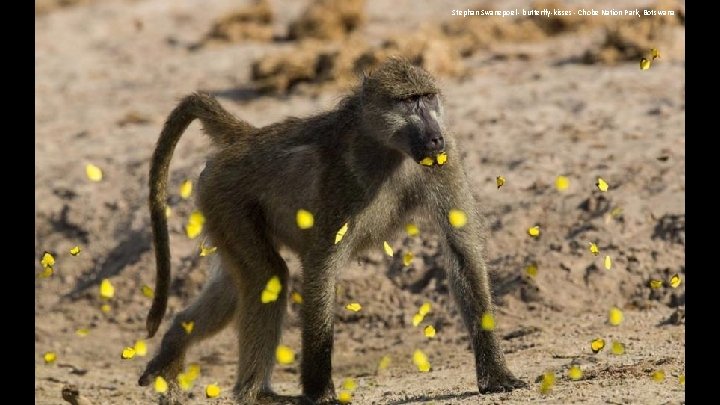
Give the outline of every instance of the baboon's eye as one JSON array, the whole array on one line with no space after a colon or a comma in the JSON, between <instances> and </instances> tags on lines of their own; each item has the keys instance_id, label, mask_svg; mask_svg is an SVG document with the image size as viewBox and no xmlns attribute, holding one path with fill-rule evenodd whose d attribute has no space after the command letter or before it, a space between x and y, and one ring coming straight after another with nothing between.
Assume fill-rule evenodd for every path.
<instances>
[{"instance_id":1,"label":"baboon's eye","mask_svg":"<svg viewBox=\"0 0 720 405\"><path fill-rule=\"evenodd\" d=\"M413 106L417 105L421 97L420 95L412 95L403 99L402 98L402 102L406 104L406 105Z\"/></svg>"},{"instance_id":2,"label":"baboon's eye","mask_svg":"<svg viewBox=\"0 0 720 405\"><path fill-rule=\"evenodd\" d=\"M435 94L429 93L431 94L417 94L409 96L401 100L404 104L409 106L416 107L420 106L421 99L426 105L434 108L437 104L437 98Z\"/></svg>"}]
</instances>

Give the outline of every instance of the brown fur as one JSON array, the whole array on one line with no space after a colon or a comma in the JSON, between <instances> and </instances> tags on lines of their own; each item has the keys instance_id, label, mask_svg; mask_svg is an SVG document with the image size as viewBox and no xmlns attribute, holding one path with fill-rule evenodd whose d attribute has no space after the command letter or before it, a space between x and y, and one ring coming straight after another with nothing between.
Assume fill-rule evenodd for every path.
<instances>
[{"instance_id":1,"label":"brown fur","mask_svg":"<svg viewBox=\"0 0 720 405\"><path fill-rule=\"evenodd\" d=\"M369 76L333 110L303 119L293 118L258 129L233 117L210 97L196 93L184 99L168 118L153 157L150 179L150 199L157 264L156 296L146 324L150 335L154 334L165 311L170 276L168 239L164 209L168 168L175 143L193 118L200 118L206 132L219 147L209 158L198 182L198 204L206 218L206 231L219 253L214 273L198 299L187 309L178 314L164 337L158 354L149 364L139 383L146 385L158 374L172 379L181 368L184 354L190 344L217 332L236 317L239 323L239 360L235 396L240 403L253 403L259 394L268 393L275 349L279 341L287 294L288 269L278 253L279 246L287 246L300 256L303 270L302 341L301 377L304 396L315 403L333 402L335 393L331 377L335 275L351 258L364 249L382 247L382 242L416 214L432 217L447 241L448 273L452 290L470 334L475 356L479 391L483 392L509 390L524 385L507 370L495 333L479 330L481 314L493 311L483 253L483 226L455 144L442 121L441 94L430 74L399 59L391 59ZM279 277L284 287L276 303L262 304L259 295L272 276ZM301 231L295 224L296 210L303 208L315 214L315 227ZM457 230L448 223L448 212L455 207L468 213L467 225ZM444 150L449 158L445 165L428 167L416 163L424 156L433 156ZM350 226L341 242L334 244L335 234L346 222ZM182 322L193 320L196 328L188 336L181 327Z\"/></svg>"}]
</instances>

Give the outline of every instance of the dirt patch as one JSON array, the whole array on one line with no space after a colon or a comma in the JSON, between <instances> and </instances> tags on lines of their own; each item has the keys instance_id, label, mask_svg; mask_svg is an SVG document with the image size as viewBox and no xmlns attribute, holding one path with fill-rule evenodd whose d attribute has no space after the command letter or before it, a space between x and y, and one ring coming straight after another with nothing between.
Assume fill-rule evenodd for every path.
<instances>
[{"instance_id":1,"label":"dirt patch","mask_svg":"<svg viewBox=\"0 0 720 405\"><path fill-rule=\"evenodd\" d=\"M261 41L270 41L273 37L273 13L270 4L268 0L257 0L255 3L223 16L216 20L200 44L210 44L228 42L239 42L248 40Z\"/></svg>"},{"instance_id":2,"label":"dirt patch","mask_svg":"<svg viewBox=\"0 0 720 405\"><path fill-rule=\"evenodd\" d=\"M305 83L326 87L331 86L347 88L356 83L360 76L371 71L390 56L399 56L423 67L434 74L453 76L459 76L465 71L458 52L441 39L435 39L430 32L421 32L410 36L398 36L384 41L380 46L372 47L365 41L355 36L341 43L329 43L312 40L302 41L296 48L263 58L253 64L252 77L258 91L278 94L290 91L298 84Z\"/></svg>"},{"instance_id":3,"label":"dirt patch","mask_svg":"<svg viewBox=\"0 0 720 405\"><path fill-rule=\"evenodd\" d=\"M300 40L309 38L323 40L337 40L342 39L358 29L366 20L364 9L366 0L313 0L299 18L290 23L288 29L288 39L293 40Z\"/></svg>"},{"instance_id":4,"label":"dirt patch","mask_svg":"<svg viewBox=\"0 0 720 405\"><path fill-rule=\"evenodd\" d=\"M309 40L299 44L297 48L266 57L253 63L251 77L254 83L255 89L261 92L276 93L287 92L299 83L316 81L318 76L318 62L322 50L329 46L317 41Z\"/></svg>"}]
</instances>

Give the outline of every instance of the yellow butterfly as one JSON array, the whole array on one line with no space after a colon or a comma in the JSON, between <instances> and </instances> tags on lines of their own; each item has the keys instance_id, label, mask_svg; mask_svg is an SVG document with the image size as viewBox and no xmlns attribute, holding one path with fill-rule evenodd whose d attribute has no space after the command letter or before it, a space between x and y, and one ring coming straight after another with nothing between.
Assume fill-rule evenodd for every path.
<instances>
[{"instance_id":1,"label":"yellow butterfly","mask_svg":"<svg viewBox=\"0 0 720 405\"><path fill-rule=\"evenodd\" d=\"M589 248L591 253L595 256L596 256L599 254L599 250L598 246L594 243L593 242L589 242L590 247Z\"/></svg>"},{"instance_id":2,"label":"yellow butterfly","mask_svg":"<svg viewBox=\"0 0 720 405\"><path fill-rule=\"evenodd\" d=\"M196 238L202 231L205 221L203 214L199 211L195 210L191 214L188 219L186 226L186 233L189 238L192 239Z\"/></svg>"},{"instance_id":3,"label":"yellow butterfly","mask_svg":"<svg viewBox=\"0 0 720 405\"><path fill-rule=\"evenodd\" d=\"M261 303L268 303L276 301L282 289L282 285L278 276L273 276L267 282L266 286L261 295Z\"/></svg>"},{"instance_id":4,"label":"yellow butterfly","mask_svg":"<svg viewBox=\"0 0 720 405\"><path fill-rule=\"evenodd\" d=\"M494 318L492 314L488 312L484 312L482 316L481 321L481 327L483 330L490 331L494 330L495 326L495 322Z\"/></svg>"},{"instance_id":5,"label":"yellow butterfly","mask_svg":"<svg viewBox=\"0 0 720 405\"><path fill-rule=\"evenodd\" d=\"M155 391L162 394L163 393L167 392L168 388L168 385L166 381L163 377L159 376L157 376L154 382L154 387Z\"/></svg>"},{"instance_id":6,"label":"yellow butterfly","mask_svg":"<svg viewBox=\"0 0 720 405\"><path fill-rule=\"evenodd\" d=\"M653 60L659 58L660 58L660 54L658 50L659 49L653 48L651 50L650 48L650 53Z\"/></svg>"},{"instance_id":7,"label":"yellow butterfly","mask_svg":"<svg viewBox=\"0 0 720 405\"><path fill-rule=\"evenodd\" d=\"M351 311L356 312L360 311L362 307L359 303L355 302L351 303L350 303L345 306L346 309Z\"/></svg>"},{"instance_id":8,"label":"yellow butterfly","mask_svg":"<svg viewBox=\"0 0 720 405\"><path fill-rule=\"evenodd\" d=\"M571 380L576 381L581 379L583 374L583 373L580 367L576 365L572 365L568 371L568 376Z\"/></svg>"},{"instance_id":9,"label":"yellow butterfly","mask_svg":"<svg viewBox=\"0 0 720 405\"><path fill-rule=\"evenodd\" d=\"M214 398L219 396L220 394L220 387L215 383L213 384L210 384L206 386L205 393L207 398Z\"/></svg>"},{"instance_id":10,"label":"yellow butterfly","mask_svg":"<svg viewBox=\"0 0 720 405\"><path fill-rule=\"evenodd\" d=\"M504 177L505 176L497 176L496 179L496 184L498 189L499 189L505 184L506 180Z\"/></svg>"},{"instance_id":11,"label":"yellow butterfly","mask_svg":"<svg viewBox=\"0 0 720 405\"><path fill-rule=\"evenodd\" d=\"M352 393L349 391L345 390L341 390L338 395L337 399L339 403L344 404L348 404L352 402Z\"/></svg>"},{"instance_id":12,"label":"yellow butterfly","mask_svg":"<svg viewBox=\"0 0 720 405\"><path fill-rule=\"evenodd\" d=\"M431 338L435 337L436 333L436 332L435 328L431 325L427 325L424 329L424 335L429 338Z\"/></svg>"},{"instance_id":13,"label":"yellow butterfly","mask_svg":"<svg viewBox=\"0 0 720 405\"><path fill-rule=\"evenodd\" d=\"M312 213L308 211L303 209L299 209L296 214L296 221L298 228L303 230L312 228L314 224L314 217Z\"/></svg>"},{"instance_id":14,"label":"yellow butterfly","mask_svg":"<svg viewBox=\"0 0 720 405\"><path fill-rule=\"evenodd\" d=\"M620 309L616 307L612 307L609 311L608 316L608 321L611 325L616 326L620 325L624 319L624 315Z\"/></svg>"},{"instance_id":15,"label":"yellow butterfly","mask_svg":"<svg viewBox=\"0 0 720 405\"><path fill-rule=\"evenodd\" d=\"M134 357L135 357L136 352L134 348L132 347L125 347L122 352L121 354L121 358L124 359L131 359Z\"/></svg>"},{"instance_id":16,"label":"yellow butterfly","mask_svg":"<svg viewBox=\"0 0 720 405\"><path fill-rule=\"evenodd\" d=\"M335 239L335 244L339 243L342 240L346 233L348 229L348 223L346 223L337 231Z\"/></svg>"},{"instance_id":17,"label":"yellow butterfly","mask_svg":"<svg viewBox=\"0 0 720 405\"><path fill-rule=\"evenodd\" d=\"M432 158L430 157L424 157L419 163L426 166L432 166L434 162Z\"/></svg>"},{"instance_id":18,"label":"yellow butterfly","mask_svg":"<svg viewBox=\"0 0 720 405\"><path fill-rule=\"evenodd\" d=\"M607 270L611 270L612 265L612 261L610 256L608 255L606 255L604 261L604 266Z\"/></svg>"},{"instance_id":19,"label":"yellow butterfly","mask_svg":"<svg viewBox=\"0 0 720 405\"><path fill-rule=\"evenodd\" d=\"M411 223L410 223L406 225L405 228L407 235L411 237L415 236L419 234L419 229L415 224Z\"/></svg>"},{"instance_id":20,"label":"yellow butterfly","mask_svg":"<svg viewBox=\"0 0 720 405\"><path fill-rule=\"evenodd\" d=\"M538 237L540 234L540 229L539 225L535 225L527 230L527 232L530 236L534 237Z\"/></svg>"},{"instance_id":21,"label":"yellow butterfly","mask_svg":"<svg viewBox=\"0 0 720 405\"><path fill-rule=\"evenodd\" d=\"M558 191L564 191L568 189L569 185L569 178L565 176L557 176L556 180L555 181L555 186Z\"/></svg>"},{"instance_id":22,"label":"yellow butterfly","mask_svg":"<svg viewBox=\"0 0 720 405\"><path fill-rule=\"evenodd\" d=\"M180 189L180 193L182 199L187 199L191 196L193 187L192 183L188 178L181 183Z\"/></svg>"},{"instance_id":23,"label":"yellow butterfly","mask_svg":"<svg viewBox=\"0 0 720 405\"><path fill-rule=\"evenodd\" d=\"M651 61L646 58L641 58L640 63L640 69L643 70L648 70L651 66Z\"/></svg>"},{"instance_id":24,"label":"yellow butterfly","mask_svg":"<svg viewBox=\"0 0 720 405\"><path fill-rule=\"evenodd\" d=\"M597 180L596 185L598 189L602 192L606 192L607 191L609 187L608 183L604 180L602 178L598 177Z\"/></svg>"},{"instance_id":25,"label":"yellow butterfly","mask_svg":"<svg viewBox=\"0 0 720 405\"><path fill-rule=\"evenodd\" d=\"M436 158L438 166L439 165L443 165L446 163L447 159L447 154L444 152L439 153Z\"/></svg>"},{"instance_id":26,"label":"yellow butterfly","mask_svg":"<svg viewBox=\"0 0 720 405\"><path fill-rule=\"evenodd\" d=\"M414 257L412 252L408 252L404 254L403 259L403 265L407 267L410 266L413 260L413 256Z\"/></svg>"},{"instance_id":27,"label":"yellow butterfly","mask_svg":"<svg viewBox=\"0 0 720 405\"><path fill-rule=\"evenodd\" d=\"M55 352L50 351L43 353L43 359L46 365L47 364L51 364L55 362L57 357Z\"/></svg>"},{"instance_id":28,"label":"yellow butterfly","mask_svg":"<svg viewBox=\"0 0 720 405\"><path fill-rule=\"evenodd\" d=\"M622 343L618 341L614 341L613 340L611 349L613 354L618 355L623 355L625 352L625 345Z\"/></svg>"},{"instance_id":29,"label":"yellow butterfly","mask_svg":"<svg viewBox=\"0 0 720 405\"><path fill-rule=\"evenodd\" d=\"M263 290L261 294L261 301L262 303L266 303L275 302L278 298L278 293L275 293L271 291L265 290Z\"/></svg>"},{"instance_id":30,"label":"yellow butterfly","mask_svg":"<svg viewBox=\"0 0 720 405\"><path fill-rule=\"evenodd\" d=\"M653 372L652 376L653 380L657 382L661 382L664 381L665 377L665 372L662 370L657 370Z\"/></svg>"},{"instance_id":31,"label":"yellow butterfly","mask_svg":"<svg viewBox=\"0 0 720 405\"><path fill-rule=\"evenodd\" d=\"M295 291L291 293L291 299L293 303L297 304L301 304L303 303L303 299L300 293Z\"/></svg>"},{"instance_id":32,"label":"yellow butterfly","mask_svg":"<svg viewBox=\"0 0 720 405\"><path fill-rule=\"evenodd\" d=\"M191 363L187 368L185 372L178 374L177 378L178 384L182 390L187 391L191 390L193 386L195 381L200 373L200 367L195 363Z\"/></svg>"},{"instance_id":33,"label":"yellow butterfly","mask_svg":"<svg viewBox=\"0 0 720 405\"><path fill-rule=\"evenodd\" d=\"M100 286L100 294L102 298L109 299L113 297L114 295L115 290L109 279L103 279Z\"/></svg>"},{"instance_id":34,"label":"yellow butterfly","mask_svg":"<svg viewBox=\"0 0 720 405\"><path fill-rule=\"evenodd\" d=\"M149 298L153 298L154 296L154 292L152 288L147 285L143 285L141 288L142 293L145 297Z\"/></svg>"},{"instance_id":35,"label":"yellow butterfly","mask_svg":"<svg viewBox=\"0 0 720 405\"><path fill-rule=\"evenodd\" d=\"M663 280L651 279L649 283L651 288L656 289L662 288L663 284Z\"/></svg>"},{"instance_id":36,"label":"yellow butterfly","mask_svg":"<svg viewBox=\"0 0 720 405\"><path fill-rule=\"evenodd\" d=\"M295 360L295 354L293 350L289 347L284 345L279 345L276 349L276 359L278 363L285 365L292 364Z\"/></svg>"},{"instance_id":37,"label":"yellow butterfly","mask_svg":"<svg viewBox=\"0 0 720 405\"><path fill-rule=\"evenodd\" d=\"M672 276L669 281L669 285L673 288L677 288L681 283L682 280L681 279L679 275L680 274L676 274Z\"/></svg>"},{"instance_id":38,"label":"yellow butterfly","mask_svg":"<svg viewBox=\"0 0 720 405\"><path fill-rule=\"evenodd\" d=\"M69 250L71 251L69 251L72 256L77 256L81 251L80 247L78 246L74 246L74 247Z\"/></svg>"},{"instance_id":39,"label":"yellow butterfly","mask_svg":"<svg viewBox=\"0 0 720 405\"><path fill-rule=\"evenodd\" d=\"M420 372L430 372L431 366L429 360L425 353L418 349L416 349L413 354L413 361L416 366Z\"/></svg>"},{"instance_id":40,"label":"yellow butterfly","mask_svg":"<svg viewBox=\"0 0 720 405\"><path fill-rule=\"evenodd\" d=\"M55 260L54 256L50 253L46 251L43 255L40 262L43 268L45 269L53 267L55 264Z\"/></svg>"},{"instance_id":41,"label":"yellow butterfly","mask_svg":"<svg viewBox=\"0 0 720 405\"><path fill-rule=\"evenodd\" d=\"M383 247L383 248L385 252L389 257L393 257L394 253L393 249L386 240L385 242L384 240Z\"/></svg>"},{"instance_id":42,"label":"yellow butterfly","mask_svg":"<svg viewBox=\"0 0 720 405\"><path fill-rule=\"evenodd\" d=\"M135 342L134 347L133 347L137 356L144 357L147 353L147 347L145 341L141 339L140 339Z\"/></svg>"},{"instance_id":43,"label":"yellow butterfly","mask_svg":"<svg viewBox=\"0 0 720 405\"><path fill-rule=\"evenodd\" d=\"M109 313L111 311L111 307L108 303L101 305L101 308L100 308L103 313Z\"/></svg>"},{"instance_id":44,"label":"yellow butterfly","mask_svg":"<svg viewBox=\"0 0 720 405\"><path fill-rule=\"evenodd\" d=\"M84 337L88 335L89 333L89 329L85 328L80 328L76 330L76 335L80 337Z\"/></svg>"},{"instance_id":45,"label":"yellow butterfly","mask_svg":"<svg viewBox=\"0 0 720 405\"><path fill-rule=\"evenodd\" d=\"M427 315L431 310L431 303L427 302L424 302L420 307L418 311L418 313L422 315L423 316Z\"/></svg>"},{"instance_id":46,"label":"yellow butterfly","mask_svg":"<svg viewBox=\"0 0 720 405\"><path fill-rule=\"evenodd\" d=\"M94 182L98 182L102 180L103 176L102 170L97 166L93 164L86 164L86 175L88 179Z\"/></svg>"},{"instance_id":47,"label":"yellow butterfly","mask_svg":"<svg viewBox=\"0 0 720 405\"><path fill-rule=\"evenodd\" d=\"M389 367L389 366L391 362L391 357L388 355L384 355L379 361L378 366L378 370L383 370Z\"/></svg>"},{"instance_id":48,"label":"yellow butterfly","mask_svg":"<svg viewBox=\"0 0 720 405\"><path fill-rule=\"evenodd\" d=\"M187 391L191 390L194 384L194 381L190 379L186 373L181 373L177 375L177 379L179 387L184 391Z\"/></svg>"},{"instance_id":49,"label":"yellow butterfly","mask_svg":"<svg viewBox=\"0 0 720 405\"><path fill-rule=\"evenodd\" d=\"M547 394L551 391L553 386L554 386L556 379L555 373L551 371L546 371L543 375L543 377L540 388L540 392L543 394Z\"/></svg>"},{"instance_id":50,"label":"yellow butterfly","mask_svg":"<svg viewBox=\"0 0 720 405\"><path fill-rule=\"evenodd\" d=\"M267 290L275 293L279 293L282 289L282 284L278 276L273 276L267 281L265 289Z\"/></svg>"},{"instance_id":51,"label":"yellow butterfly","mask_svg":"<svg viewBox=\"0 0 720 405\"><path fill-rule=\"evenodd\" d=\"M595 338L591 343L591 349L593 353L597 353L602 350L605 346L605 342L604 339L600 338Z\"/></svg>"},{"instance_id":52,"label":"yellow butterfly","mask_svg":"<svg viewBox=\"0 0 720 405\"><path fill-rule=\"evenodd\" d=\"M190 334L194 328L194 321L190 321L186 322L182 322L181 324L183 328L187 334Z\"/></svg>"},{"instance_id":53,"label":"yellow butterfly","mask_svg":"<svg viewBox=\"0 0 720 405\"><path fill-rule=\"evenodd\" d=\"M39 277L43 278L47 278L53 275L54 273L54 268L52 267L46 267L39 275Z\"/></svg>"},{"instance_id":54,"label":"yellow butterfly","mask_svg":"<svg viewBox=\"0 0 720 405\"><path fill-rule=\"evenodd\" d=\"M190 215L188 221L191 223L195 223L203 225L205 223L205 219L203 213L198 210L194 210Z\"/></svg>"},{"instance_id":55,"label":"yellow butterfly","mask_svg":"<svg viewBox=\"0 0 720 405\"><path fill-rule=\"evenodd\" d=\"M456 228L460 228L466 225L467 221L467 217L465 213L461 210L457 209L451 209L448 214L448 218L451 225Z\"/></svg>"},{"instance_id":56,"label":"yellow butterfly","mask_svg":"<svg viewBox=\"0 0 720 405\"><path fill-rule=\"evenodd\" d=\"M342 388L349 391L353 391L356 389L357 385L356 381L352 378L348 377L343 380L342 384Z\"/></svg>"},{"instance_id":57,"label":"yellow butterfly","mask_svg":"<svg viewBox=\"0 0 720 405\"><path fill-rule=\"evenodd\" d=\"M538 268L536 264L529 264L525 269L526 272L529 276L534 277L536 276L538 272Z\"/></svg>"},{"instance_id":58,"label":"yellow butterfly","mask_svg":"<svg viewBox=\"0 0 720 405\"><path fill-rule=\"evenodd\" d=\"M203 241L200 246L200 251L199 256L201 257L205 257L210 255L216 252L217 251L217 247L211 246L205 246Z\"/></svg>"},{"instance_id":59,"label":"yellow butterfly","mask_svg":"<svg viewBox=\"0 0 720 405\"><path fill-rule=\"evenodd\" d=\"M415 327L419 325L423 320L425 316L419 313L416 313L413 317L412 322Z\"/></svg>"},{"instance_id":60,"label":"yellow butterfly","mask_svg":"<svg viewBox=\"0 0 720 405\"><path fill-rule=\"evenodd\" d=\"M200 366L196 363L193 363L189 364L185 373L187 377L188 378L192 381L194 381L200 374Z\"/></svg>"}]
</instances>

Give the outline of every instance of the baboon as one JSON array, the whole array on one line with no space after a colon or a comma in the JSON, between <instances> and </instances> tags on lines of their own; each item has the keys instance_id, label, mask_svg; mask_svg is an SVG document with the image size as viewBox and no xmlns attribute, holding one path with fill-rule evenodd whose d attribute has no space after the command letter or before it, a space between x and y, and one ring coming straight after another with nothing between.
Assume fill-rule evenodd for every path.
<instances>
[{"instance_id":1,"label":"baboon","mask_svg":"<svg viewBox=\"0 0 720 405\"><path fill-rule=\"evenodd\" d=\"M444 237L449 285L471 337L479 392L507 391L527 385L508 370L496 334L479 326L482 315L493 310L483 249L484 241L482 221L462 164L458 147L443 121L442 95L432 75L404 60L392 58L362 79L359 85L332 110L302 119L294 117L259 129L236 118L209 95L197 93L185 97L167 118L151 161L149 199L157 269L155 297L146 324L150 338L155 334L166 309L170 272L170 254L165 210L169 164L175 147L184 130L197 117L216 147L198 179L197 203L206 218L206 234L218 251L213 273L197 300L177 315L164 336L159 349L138 382L147 386L157 374L173 379L182 368L184 354L190 345L223 329L232 319L238 322L239 361L234 396L239 403L254 403L259 396L272 394L269 382L287 300L288 267L277 251L283 245L297 253L302 264L302 346L301 381L304 400L313 403L335 403L335 392L331 377L331 355L333 344L333 316L336 275L356 253L372 248L380 249L388 236L400 229L413 214L430 217ZM283 287L276 302L263 304L260 298L268 280L277 276ZM300 208L314 213L314 227L299 229L295 214ZM465 212L467 220L463 227L452 227L447 216L453 208ZM443 152L448 160L443 164L419 164L424 158L435 158ZM336 233L347 223L346 235L336 244ZM187 334L181 324L194 321L193 331Z\"/></svg>"}]
</instances>

